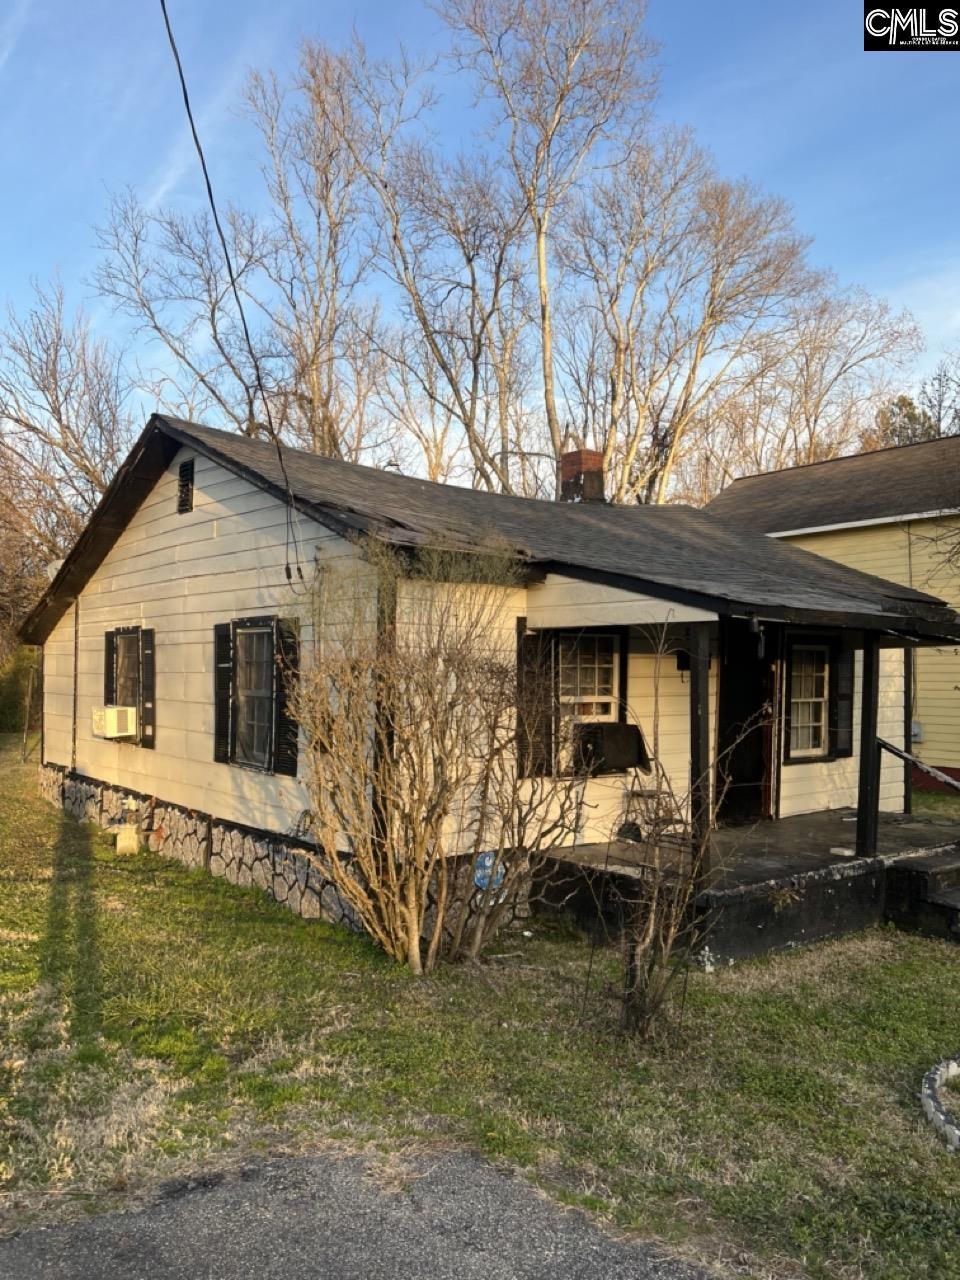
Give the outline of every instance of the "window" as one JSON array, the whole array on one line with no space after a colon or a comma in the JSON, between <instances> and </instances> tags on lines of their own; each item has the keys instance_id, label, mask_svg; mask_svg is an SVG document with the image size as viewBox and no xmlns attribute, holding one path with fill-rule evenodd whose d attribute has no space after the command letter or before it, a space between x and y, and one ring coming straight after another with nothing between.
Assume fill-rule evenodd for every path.
<instances>
[{"instance_id":1,"label":"window","mask_svg":"<svg viewBox=\"0 0 960 1280\"><path fill-rule=\"evenodd\" d=\"M236 723L234 761L267 769L271 756L274 701L274 636L272 627L240 627L236 633L236 688L235 705Z\"/></svg>"},{"instance_id":2,"label":"window","mask_svg":"<svg viewBox=\"0 0 960 1280\"><path fill-rule=\"evenodd\" d=\"M117 633L115 644L116 682L115 705L138 707L140 698L140 662L139 631Z\"/></svg>"},{"instance_id":3,"label":"window","mask_svg":"<svg viewBox=\"0 0 960 1280\"><path fill-rule=\"evenodd\" d=\"M614 721L619 716L618 695L619 637L609 634L561 636L557 642L560 714L588 721Z\"/></svg>"},{"instance_id":4,"label":"window","mask_svg":"<svg viewBox=\"0 0 960 1280\"><path fill-rule=\"evenodd\" d=\"M855 697L855 654L852 647L843 644L839 635L789 640L786 681L786 731L784 737L784 759L786 763L838 759L852 756L854 747L853 726L853 709Z\"/></svg>"},{"instance_id":5,"label":"window","mask_svg":"<svg viewBox=\"0 0 960 1280\"><path fill-rule=\"evenodd\" d=\"M810 758L827 756L830 750L830 676L829 647L825 645L794 645L791 652L789 753L791 758Z\"/></svg>"},{"instance_id":6,"label":"window","mask_svg":"<svg viewBox=\"0 0 960 1280\"><path fill-rule=\"evenodd\" d=\"M299 650L297 627L295 621L261 616L217 625L214 629L215 728L214 735L214 760L296 777L299 729L288 708L289 681L296 676Z\"/></svg>"},{"instance_id":7,"label":"window","mask_svg":"<svg viewBox=\"0 0 960 1280\"><path fill-rule=\"evenodd\" d=\"M138 745L152 748L155 744L155 639L153 630L135 626L116 629L105 633L104 660L104 706L136 707L138 729L136 741Z\"/></svg>"},{"instance_id":8,"label":"window","mask_svg":"<svg viewBox=\"0 0 960 1280\"><path fill-rule=\"evenodd\" d=\"M194 483L194 459L188 459L180 464L178 474L177 509L178 514L190 513L193 509Z\"/></svg>"}]
</instances>

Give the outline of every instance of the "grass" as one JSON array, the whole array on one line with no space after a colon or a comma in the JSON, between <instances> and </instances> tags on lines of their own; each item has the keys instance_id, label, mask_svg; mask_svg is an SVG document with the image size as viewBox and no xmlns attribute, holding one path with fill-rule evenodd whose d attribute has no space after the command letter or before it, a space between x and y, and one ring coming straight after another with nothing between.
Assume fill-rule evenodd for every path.
<instances>
[{"instance_id":1,"label":"grass","mask_svg":"<svg viewBox=\"0 0 960 1280\"><path fill-rule=\"evenodd\" d=\"M912 794L912 809L915 814L944 819L955 819L960 820L960 792L932 792L920 791L915 789Z\"/></svg>"},{"instance_id":2,"label":"grass","mask_svg":"<svg viewBox=\"0 0 960 1280\"><path fill-rule=\"evenodd\" d=\"M402 1152L410 1143L457 1140L524 1169L551 1193L630 1230L659 1236L708 1261L746 1255L749 1274L843 1278L960 1277L960 1168L921 1117L917 1093L924 1070L955 1049L960 1015L960 948L883 931L690 981L680 1042L647 1049L617 1036L607 988L615 976L613 956L598 955L581 1025L589 951L579 939L559 936L509 937L502 958L480 972L448 969L421 983L391 965L366 942L332 926L301 921L262 896L154 857L119 858L102 835L44 806L35 796L35 763L21 769L10 749L0 759L0 1161L8 1226L64 1206L106 1207L156 1180L278 1149L307 1150L332 1141Z\"/></svg>"}]
</instances>

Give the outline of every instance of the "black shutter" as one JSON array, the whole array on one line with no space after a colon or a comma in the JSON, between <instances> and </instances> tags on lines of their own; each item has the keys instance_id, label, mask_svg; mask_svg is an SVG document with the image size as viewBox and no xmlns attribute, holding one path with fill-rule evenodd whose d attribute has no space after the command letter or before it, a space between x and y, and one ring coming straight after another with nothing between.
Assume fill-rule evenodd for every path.
<instances>
[{"instance_id":1,"label":"black shutter","mask_svg":"<svg viewBox=\"0 0 960 1280\"><path fill-rule=\"evenodd\" d=\"M834 676L833 680L834 696L832 700L833 755L840 758L853 756L853 712L855 688L855 652L848 648L836 648L834 652Z\"/></svg>"},{"instance_id":2,"label":"black shutter","mask_svg":"<svg viewBox=\"0 0 960 1280\"><path fill-rule=\"evenodd\" d=\"M104 667L104 706L116 705L116 644L115 639L116 633L108 630L105 634Z\"/></svg>"},{"instance_id":3,"label":"black shutter","mask_svg":"<svg viewBox=\"0 0 960 1280\"><path fill-rule=\"evenodd\" d=\"M299 666L299 641L297 621L278 618L275 622L275 656L277 666L275 692L275 722L273 772L294 778L297 774L299 725L291 713L289 704L290 684L298 678Z\"/></svg>"},{"instance_id":4,"label":"black shutter","mask_svg":"<svg viewBox=\"0 0 960 1280\"><path fill-rule=\"evenodd\" d=\"M155 668L155 633L153 629L140 629L140 745L152 749L155 745L155 693L156 689Z\"/></svg>"},{"instance_id":5,"label":"black shutter","mask_svg":"<svg viewBox=\"0 0 960 1280\"><path fill-rule=\"evenodd\" d=\"M526 632L525 619L518 620L517 682L517 722L518 756L521 776L528 777L549 774L553 770L555 707L553 682L552 641L550 635Z\"/></svg>"},{"instance_id":6,"label":"black shutter","mask_svg":"<svg viewBox=\"0 0 960 1280\"><path fill-rule=\"evenodd\" d=\"M190 459L180 464L178 476L177 513L182 514L192 511L193 507L194 473L194 460Z\"/></svg>"},{"instance_id":7,"label":"black shutter","mask_svg":"<svg viewBox=\"0 0 960 1280\"><path fill-rule=\"evenodd\" d=\"M231 726L233 676L233 654L232 627L230 623L214 625L214 692L215 714L214 741L214 760L218 762L230 762Z\"/></svg>"}]
</instances>

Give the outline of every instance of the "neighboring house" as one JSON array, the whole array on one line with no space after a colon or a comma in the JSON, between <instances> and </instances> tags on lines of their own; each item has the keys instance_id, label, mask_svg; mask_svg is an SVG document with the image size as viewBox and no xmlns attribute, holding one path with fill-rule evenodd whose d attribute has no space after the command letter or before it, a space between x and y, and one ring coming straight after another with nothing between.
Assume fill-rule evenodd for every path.
<instances>
[{"instance_id":1,"label":"neighboring house","mask_svg":"<svg viewBox=\"0 0 960 1280\"><path fill-rule=\"evenodd\" d=\"M524 585L504 592L504 622L517 637L518 664L525 678L555 682L554 716L584 721L594 739L598 775L588 782L579 844L603 843L629 818L643 744L620 729L637 724L677 794L692 792L692 823L708 810L712 761L719 759L724 785L718 821L740 823L858 805L858 851L872 853L877 811L904 809L904 769L871 746L876 735L904 744L903 646L957 634L958 618L941 601L682 507L616 507L586 500L599 456L585 451L566 460L563 473L576 502L545 502L445 486L283 448L265 442L154 415L21 634L43 648L43 776L46 793L79 815L107 822L134 796L153 846L244 883L257 882L304 915L326 913L325 884L298 860L309 799L276 660L309 662L315 622L307 591L315 567L358 555L358 534L413 548L432 543L472 550L491 537L515 550L528 572ZM547 719L523 746L533 768L553 770L556 720ZM124 731L111 707L136 710L135 730L124 739L102 735ZM295 548L305 579L286 573ZM859 726L869 726L862 754Z\"/></svg>"},{"instance_id":2,"label":"neighboring house","mask_svg":"<svg viewBox=\"0 0 960 1280\"><path fill-rule=\"evenodd\" d=\"M940 597L960 609L960 437L950 437L736 480L708 505L709 513L858 569ZM929 765L960 780L960 646L947 644L914 652L906 677L911 687L912 753ZM917 786L938 786L918 770L913 777Z\"/></svg>"}]
</instances>

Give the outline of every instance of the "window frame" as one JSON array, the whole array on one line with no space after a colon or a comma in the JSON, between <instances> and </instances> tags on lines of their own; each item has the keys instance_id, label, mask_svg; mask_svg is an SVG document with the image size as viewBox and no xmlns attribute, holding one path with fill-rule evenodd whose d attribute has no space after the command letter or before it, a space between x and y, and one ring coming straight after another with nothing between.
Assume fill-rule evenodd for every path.
<instances>
[{"instance_id":1,"label":"window frame","mask_svg":"<svg viewBox=\"0 0 960 1280\"><path fill-rule=\"evenodd\" d=\"M231 693L230 762L239 767L265 773L273 773L275 726L277 707L277 680L278 672L276 632L277 620L274 616L260 618L249 618L232 620L232 670ZM240 698L239 679L240 672L239 649L239 636L250 634L267 634L270 640L270 664L271 670L268 725L268 744L264 763L237 758Z\"/></svg>"},{"instance_id":2,"label":"window frame","mask_svg":"<svg viewBox=\"0 0 960 1280\"><path fill-rule=\"evenodd\" d=\"M557 631L554 636L555 694L558 719L581 724L619 723L624 717L625 681L624 662L627 652L622 631L618 629L584 628L573 631L569 629ZM565 695L562 690L562 648L565 643L579 644L590 639L595 642L610 639L612 646L611 664L612 684L610 696L596 694L588 698ZM578 701L610 702L610 713L581 713L567 709L567 704Z\"/></svg>"},{"instance_id":3,"label":"window frame","mask_svg":"<svg viewBox=\"0 0 960 1280\"><path fill-rule=\"evenodd\" d=\"M299 729L290 711L285 681L287 671L299 671L300 620L276 615L239 617L214 625L214 761L258 773L298 778ZM269 743L265 763L237 758L240 694L239 687L239 635L254 631L270 634L271 676L269 714ZM229 673L225 654L221 657L219 636L227 644L229 655Z\"/></svg>"},{"instance_id":4,"label":"window frame","mask_svg":"<svg viewBox=\"0 0 960 1280\"><path fill-rule=\"evenodd\" d=\"M854 756L854 719L856 703L856 669L853 649L846 647L841 636L834 634L797 634L787 635L784 655L783 702L782 710L783 728L781 757L783 766L830 763ZM794 655L795 650L821 648L826 652L825 734L823 751L791 750ZM842 749L840 745L841 661L844 656L853 663L852 676L853 687L844 697L849 706L845 713L846 732L851 742Z\"/></svg>"},{"instance_id":5,"label":"window frame","mask_svg":"<svg viewBox=\"0 0 960 1280\"><path fill-rule=\"evenodd\" d=\"M104 633L104 706L115 707L134 706L137 712L137 733L135 737L116 740L127 744L152 749L156 743L156 644L154 629L137 624L113 628ZM119 700L120 652L123 641L135 640L136 670L136 697L132 700ZM113 664L108 672L107 663Z\"/></svg>"}]
</instances>

